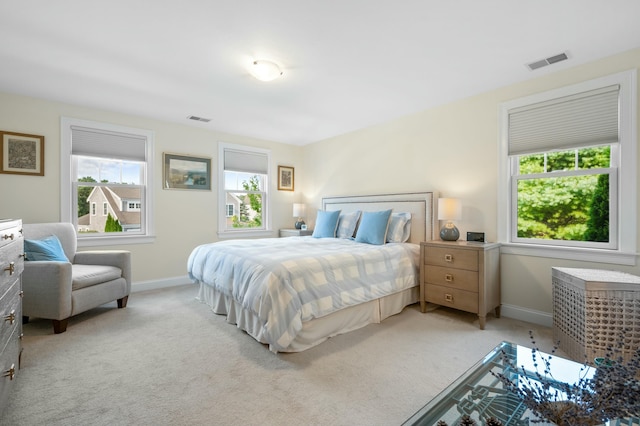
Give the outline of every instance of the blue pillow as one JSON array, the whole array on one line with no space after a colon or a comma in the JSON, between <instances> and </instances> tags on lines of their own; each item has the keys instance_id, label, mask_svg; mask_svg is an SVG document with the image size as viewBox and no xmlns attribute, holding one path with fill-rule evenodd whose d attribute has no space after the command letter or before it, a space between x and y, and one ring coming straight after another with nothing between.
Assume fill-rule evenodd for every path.
<instances>
[{"instance_id":1,"label":"blue pillow","mask_svg":"<svg viewBox=\"0 0 640 426\"><path fill-rule=\"evenodd\" d=\"M338 222L339 217L341 210L331 211L326 211L318 210L316 220L315 227L312 236L316 238L335 238Z\"/></svg>"},{"instance_id":2,"label":"blue pillow","mask_svg":"<svg viewBox=\"0 0 640 426\"><path fill-rule=\"evenodd\" d=\"M356 235L355 241L358 242L379 245L385 244L388 228L389 220L392 211L390 208L389 210L373 212L363 212L361 220Z\"/></svg>"},{"instance_id":3,"label":"blue pillow","mask_svg":"<svg viewBox=\"0 0 640 426\"><path fill-rule=\"evenodd\" d=\"M69 262L65 254L59 239L55 236L50 236L40 240L32 240L24 239L24 247L27 261L52 261Z\"/></svg>"}]
</instances>

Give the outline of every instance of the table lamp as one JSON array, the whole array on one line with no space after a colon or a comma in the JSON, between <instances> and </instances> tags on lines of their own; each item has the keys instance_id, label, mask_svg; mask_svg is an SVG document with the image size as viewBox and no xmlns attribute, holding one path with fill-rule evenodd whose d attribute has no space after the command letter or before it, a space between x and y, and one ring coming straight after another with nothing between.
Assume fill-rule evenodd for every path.
<instances>
[{"instance_id":1,"label":"table lamp","mask_svg":"<svg viewBox=\"0 0 640 426\"><path fill-rule=\"evenodd\" d=\"M305 223L302 218L305 216L305 205L300 203L294 203L293 206L293 217L297 218L297 221L295 223L295 229L301 229L302 225L306 224Z\"/></svg>"},{"instance_id":2,"label":"table lamp","mask_svg":"<svg viewBox=\"0 0 640 426\"><path fill-rule=\"evenodd\" d=\"M449 198L438 198L438 220L447 221L440 231L440 238L445 241L457 241L459 238L459 231L452 221L461 219L461 203L459 199Z\"/></svg>"}]
</instances>

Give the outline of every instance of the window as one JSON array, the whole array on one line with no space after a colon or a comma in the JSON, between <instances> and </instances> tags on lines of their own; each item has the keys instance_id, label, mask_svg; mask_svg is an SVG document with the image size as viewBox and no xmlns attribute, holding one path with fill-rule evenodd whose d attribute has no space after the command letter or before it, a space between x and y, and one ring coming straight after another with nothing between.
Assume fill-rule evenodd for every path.
<instances>
[{"instance_id":1,"label":"window","mask_svg":"<svg viewBox=\"0 0 640 426\"><path fill-rule=\"evenodd\" d=\"M512 215L515 227L512 237L514 242L536 243L541 242L545 244L613 249L617 247L616 185L617 181L617 167L610 167L613 151L613 160L617 159L617 146L606 145L594 147L516 156L512 157L512 183L515 200L512 204Z\"/></svg>"},{"instance_id":2,"label":"window","mask_svg":"<svg viewBox=\"0 0 640 426\"><path fill-rule=\"evenodd\" d=\"M150 131L68 118L63 118L61 122L62 132L61 141L63 155L61 157L61 170L70 170L62 176L62 219L74 224L77 230L79 245L97 245L117 243L138 243L151 241L152 231L152 182L146 178L152 176L153 152L153 135ZM103 204L103 216L95 216L96 203ZM139 208L129 209L128 206L138 204ZM87 213L91 204L91 216Z\"/></svg>"},{"instance_id":3,"label":"window","mask_svg":"<svg viewBox=\"0 0 640 426\"><path fill-rule=\"evenodd\" d=\"M220 211L219 236L240 236L247 233L254 235L270 231L268 203L268 182L270 153L266 150L236 145L219 143L219 181L221 186L219 203Z\"/></svg>"},{"instance_id":4,"label":"window","mask_svg":"<svg viewBox=\"0 0 640 426\"><path fill-rule=\"evenodd\" d=\"M635 184L636 180L635 97L635 71L630 71L521 99L502 104L500 109L501 131L499 233L499 238L506 246L505 253L524 254L626 264L635 263L636 234L636 203Z\"/></svg>"}]
</instances>

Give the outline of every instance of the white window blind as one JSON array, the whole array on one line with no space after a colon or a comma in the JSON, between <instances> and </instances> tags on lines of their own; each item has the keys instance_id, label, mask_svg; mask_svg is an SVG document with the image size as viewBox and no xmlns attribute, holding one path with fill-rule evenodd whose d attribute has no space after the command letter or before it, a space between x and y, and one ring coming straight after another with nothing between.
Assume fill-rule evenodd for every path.
<instances>
[{"instance_id":1,"label":"white window blind","mask_svg":"<svg viewBox=\"0 0 640 426\"><path fill-rule=\"evenodd\" d=\"M77 155L106 158L116 158L124 160L137 161L146 161L146 138L136 135L91 129L75 126L71 126L71 151L73 155Z\"/></svg>"},{"instance_id":2,"label":"white window blind","mask_svg":"<svg viewBox=\"0 0 640 426\"><path fill-rule=\"evenodd\" d=\"M619 84L558 98L509 110L508 117L508 155L530 154L561 149L566 149L615 143L619 142Z\"/></svg>"},{"instance_id":3,"label":"white window blind","mask_svg":"<svg viewBox=\"0 0 640 426\"><path fill-rule=\"evenodd\" d=\"M268 172L268 155L256 152L241 151L225 148L224 151L224 170L227 171L243 172L248 173L267 174Z\"/></svg>"}]
</instances>

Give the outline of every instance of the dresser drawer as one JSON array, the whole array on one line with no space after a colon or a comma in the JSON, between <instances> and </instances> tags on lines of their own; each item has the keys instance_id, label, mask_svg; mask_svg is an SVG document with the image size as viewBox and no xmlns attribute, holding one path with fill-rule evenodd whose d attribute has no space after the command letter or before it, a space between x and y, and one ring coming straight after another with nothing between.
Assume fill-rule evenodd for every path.
<instances>
[{"instance_id":1,"label":"dresser drawer","mask_svg":"<svg viewBox=\"0 0 640 426\"><path fill-rule=\"evenodd\" d=\"M425 269L425 275L426 283L461 289L474 292L478 292L478 272L461 269L456 269L438 266L430 266Z\"/></svg>"},{"instance_id":2,"label":"dresser drawer","mask_svg":"<svg viewBox=\"0 0 640 426\"><path fill-rule=\"evenodd\" d=\"M6 245L0 250L0 296L6 292L15 279L22 274L24 266L24 260L23 253L24 249L22 236Z\"/></svg>"},{"instance_id":3,"label":"dresser drawer","mask_svg":"<svg viewBox=\"0 0 640 426\"><path fill-rule=\"evenodd\" d=\"M425 284L425 297L426 301L440 305L450 307L461 310L474 313L478 313L478 293L431 284Z\"/></svg>"},{"instance_id":4,"label":"dresser drawer","mask_svg":"<svg viewBox=\"0 0 640 426\"><path fill-rule=\"evenodd\" d=\"M16 278L10 288L4 295L0 296L0 347L4 347L15 328L19 328L19 325L22 320L21 303L20 291L21 289L20 280Z\"/></svg>"},{"instance_id":5,"label":"dresser drawer","mask_svg":"<svg viewBox=\"0 0 640 426\"><path fill-rule=\"evenodd\" d=\"M22 240L22 226L21 221L14 221L4 222L0 221L0 248L18 240Z\"/></svg>"},{"instance_id":6,"label":"dresser drawer","mask_svg":"<svg viewBox=\"0 0 640 426\"><path fill-rule=\"evenodd\" d=\"M478 271L478 256L477 251L445 247L427 247L425 253L425 264L452 268L456 268L474 271Z\"/></svg>"},{"instance_id":7,"label":"dresser drawer","mask_svg":"<svg viewBox=\"0 0 640 426\"><path fill-rule=\"evenodd\" d=\"M10 337L6 345L0 349L0 407L4 410L9 395L13 390L16 382L16 378L19 368L21 352L21 332L19 328L16 328Z\"/></svg>"}]
</instances>

